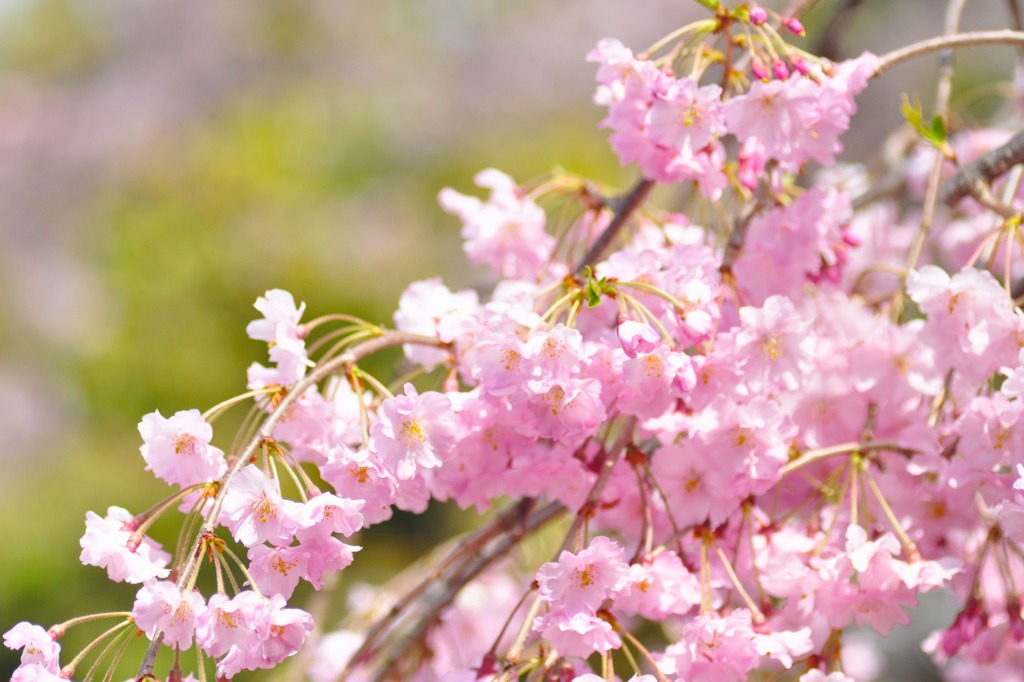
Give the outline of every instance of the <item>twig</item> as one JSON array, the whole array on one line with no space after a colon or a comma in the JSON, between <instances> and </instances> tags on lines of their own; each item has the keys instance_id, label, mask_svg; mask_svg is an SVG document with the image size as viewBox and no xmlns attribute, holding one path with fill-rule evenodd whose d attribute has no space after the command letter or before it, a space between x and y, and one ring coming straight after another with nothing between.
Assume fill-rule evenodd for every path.
<instances>
[{"instance_id":1,"label":"twig","mask_svg":"<svg viewBox=\"0 0 1024 682\"><path fill-rule=\"evenodd\" d=\"M909 273L916 268L928 236L934 223L942 172L946 159L942 152L937 149L927 180L919 227L911 244L905 264L905 273ZM940 71L937 88L935 105L936 115L948 130L949 107L954 69L952 49L947 47L942 50ZM944 37L956 35L965 0L949 0L946 12L944 31ZM900 291L895 294L891 313L894 321L898 320L903 311L904 294L902 285Z\"/></svg>"},{"instance_id":2,"label":"twig","mask_svg":"<svg viewBox=\"0 0 1024 682\"><path fill-rule=\"evenodd\" d=\"M887 450L907 455L916 454L916 450L901 445L893 441L874 441L870 442L849 442L808 451L784 465L780 471L780 475L784 476L813 462L836 455L857 452L861 453L876 450Z\"/></svg>"},{"instance_id":3,"label":"twig","mask_svg":"<svg viewBox=\"0 0 1024 682\"><path fill-rule=\"evenodd\" d=\"M970 191L971 196L981 205L1000 216L1007 219L1020 217L1020 212L1016 210L1011 206L1000 201L993 193L988 184L979 179L972 184Z\"/></svg>"},{"instance_id":4,"label":"twig","mask_svg":"<svg viewBox=\"0 0 1024 682\"><path fill-rule=\"evenodd\" d=\"M966 32L948 36L941 36L921 41L892 51L881 56L873 77L880 76L893 67L906 61L944 49L992 45L1024 45L1024 32L1009 30L994 30L988 31Z\"/></svg>"}]
</instances>

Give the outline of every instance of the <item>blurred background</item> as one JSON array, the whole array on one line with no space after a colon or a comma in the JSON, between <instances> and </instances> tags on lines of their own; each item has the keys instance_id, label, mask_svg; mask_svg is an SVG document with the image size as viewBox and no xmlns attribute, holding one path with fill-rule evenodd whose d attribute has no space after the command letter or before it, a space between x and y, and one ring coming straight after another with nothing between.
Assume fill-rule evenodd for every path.
<instances>
[{"instance_id":1,"label":"blurred background","mask_svg":"<svg viewBox=\"0 0 1024 682\"><path fill-rule=\"evenodd\" d=\"M705 13L691 0L504 0L352 0L179 2L175 0L0 0L0 475L0 633L24 619L47 625L92 611L129 608L136 589L107 582L103 571L77 563L85 511L119 505L138 513L168 492L142 470L136 424L145 412L205 408L244 389L246 367L266 351L243 334L255 298L271 287L287 288L308 305L307 316L343 311L388 323L401 290L411 281L441 274L452 288L477 285L483 276L464 265L456 221L436 207L436 192L447 184L471 193L474 172L495 165L522 182L558 165L612 184L628 184L634 172L619 168L597 125L603 112L590 103L594 69L583 57L601 37L618 37L638 52L668 31ZM938 0L823 0L808 17L808 47L841 6L857 5L830 46L837 58L884 50L941 32L942 6ZM867 91L847 143L849 159L861 159L899 120L899 92L919 93L926 106L932 97L935 59L897 68ZM964 53L957 89L963 109L982 119L996 104L994 82L1010 77L1012 53L1006 49ZM399 565L420 554L435 536L411 522L406 540L358 556L351 575L380 581L382 565ZM971 0L965 20L966 27L1005 27L1008 23L1004 0ZM0 648L0 675L7 679L18 655ZM175 528L165 523L152 534L173 545ZM72 652L86 641L73 630L64 646Z\"/></svg>"}]
</instances>

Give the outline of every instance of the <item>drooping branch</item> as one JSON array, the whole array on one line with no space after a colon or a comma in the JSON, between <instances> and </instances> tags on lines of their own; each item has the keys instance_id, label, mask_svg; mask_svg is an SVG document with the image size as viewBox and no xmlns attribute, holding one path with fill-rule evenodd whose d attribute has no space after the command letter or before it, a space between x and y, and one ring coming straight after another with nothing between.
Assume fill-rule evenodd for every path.
<instances>
[{"instance_id":1,"label":"drooping branch","mask_svg":"<svg viewBox=\"0 0 1024 682\"><path fill-rule=\"evenodd\" d=\"M880 76L891 68L906 61L922 56L947 49L992 45L1024 45L1024 32L1009 30L994 30L960 33L947 36L941 36L917 42L882 55L874 73L874 78Z\"/></svg>"},{"instance_id":2,"label":"drooping branch","mask_svg":"<svg viewBox=\"0 0 1024 682\"><path fill-rule=\"evenodd\" d=\"M490 542L478 554L474 554L452 575L444 583L444 589L428 606L425 613L420 615L413 630L407 633L396 649L390 653L373 678L373 682L383 682L394 679L400 665L409 660L410 651L418 643L422 642L430 627L435 624L440 613L451 604L463 588L482 573L487 568L503 558L527 536L537 531L562 515L567 510L560 502L550 502L527 516L520 525L510 529Z\"/></svg>"}]
</instances>

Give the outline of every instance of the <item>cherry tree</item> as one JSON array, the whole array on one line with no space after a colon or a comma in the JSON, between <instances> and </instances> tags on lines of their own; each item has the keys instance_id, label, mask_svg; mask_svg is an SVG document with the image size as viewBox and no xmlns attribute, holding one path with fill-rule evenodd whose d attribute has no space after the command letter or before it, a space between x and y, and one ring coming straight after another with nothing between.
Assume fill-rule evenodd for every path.
<instances>
[{"instance_id":1,"label":"cherry tree","mask_svg":"<svg viewBox=\"0 0 1024 682\"><path fill-rule=\"evenodd\" d=\"M134 603L114 612L82 615L47 628L23 621L4 634L4 644L23 653L13 680L112 679L132 640L149 640L135 679L203 680L285 665L317 682L333 680L745 680L756 674L810 682L861 679L868 673L843 651L849 627L869 627L883 635L908 622L921 594L941 589L957 600L958 613L923 644L952 679L1009 678L1024 670L1024 617L1017 579L1024 575L1024 341L1022 232L1024 137L996 119L980 130L950 126L951 58L938 75L934 112L903 103L912 140L879 171L841 163L842 136L857 113L856 96L895 65L922 55L972 46L1024 43L1021 30L958 31L962 0L950 0L944 35L891 52L836 63L795 46L807 0L778 11L752 4L699 0L708 14L641 50L605 38L585 57L596 65L595 104L605 109L609 145L640 178L623 191L561 169L525 182L492 168L476 175L479 196L442 189L438 201L461 225L467 260L494 272L493 291L451 290L438 278L409 284L388 328L341 312L309 317L291 292L275 289L258 298L247 335L268 347L267 364L248 367L247 391L208 409L146 414L139 423L141 464L172 491L148 510L88 512L80 562L139 587ZM434 500L477 510L479 524L385 585L355 589L328 629L292 598L302 581L319 590L358 558L360 531L390 519L395 510L422 514ZM366 357L401 346L405 373L381 377L365 369ZM63 653L57 641L71 627L93 627L109 622L82 651ZM153 522L168 515L181 521L176 547L167 549L148 535ZM540 560L526 549L541 531L558 535L561 548ZM249 410L239 434L215 432L216 420L229 409ZM656 185L674 189L687 208L668 209L650 198ZM162 648L174 652L165 668L156 659ZM196 587L212 575L215 591Z\"/></svg>"}]
</instances>

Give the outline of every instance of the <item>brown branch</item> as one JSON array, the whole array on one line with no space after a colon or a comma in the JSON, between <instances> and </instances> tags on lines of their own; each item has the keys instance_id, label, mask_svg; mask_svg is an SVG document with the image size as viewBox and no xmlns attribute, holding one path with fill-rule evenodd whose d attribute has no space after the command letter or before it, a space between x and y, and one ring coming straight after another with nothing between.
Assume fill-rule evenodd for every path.
<instances>
[{"instance_id":1,"label":"brown branch","mask_svg":"<svg viewBox=\"0 0 1024 682\"><path fill-rule=\"evenodd\" d=\"M1003 145L988 152L970 163L965 165L951 178L943 184L939 198L948 206L952 207L965 197L970 195L979 182L987 186L1018 164L1024 162L1024 132L1019 132Z\"/></svg>"},{"instance_id":2,"label":"brown branch","mask_svg":"<svg viewBox=\"0 0 1024 682\"><path fill-rule=\"evenodd\" d=\"M410 660L410 650L426 636L429 628L433 625L443 609L450 605L461 590L465 586L496 561L502 558L527 535L536 531L561 515L566 509L561 503L551 502L526 518L523 522L492 542L463 566L464 570L454 574L445 581L445 590L430 603L423 614L419 616L415 627L404 636L396 648L390 652L377 673L372 679L376 682L397 678L398 666Z\"/></svg>"},{"instance_id":3,"label":"brown branch","mask_svg":"<svg viewBox=\"0 0 1024 682\"><path fill-rule=\"evenodd\" d=\"M574 274L581 275L587 266L591 266L603 257L604 253L631 215L642 203L655 185L653 180L644 179L637 182L631 190L614 202L616 207L615 212L609 224L595 242L575 270Z\"/></svg>"},{"instance_id":4,"label":"brown branch","mask_svg":"<svg viewBox=\"0 0 1024 682\"><path fill-rule=\"evenodd\" d=\"M442 579L446 574L457 572L462 565L468 563L495 537L512 529L521 524L535 503L535 499L527 498L510 507L492 519L487 526L464 538L436 565L425 571L424 576L397 601L389 608L387 613L376 621L368 631L360 647L351 655L349 662L338 677L339 681L346 679L354 667L363 663L371 657L378 641L431 585Z\"/></svg>"},{"instance_id":5,"label":"brown branch","mask_svg":"<svg viewBox=\"0 0 1024 682\"><path fill-rule=\"evenodd\" d=\"M890 52L880 56L875 72L874 77L880 76L891 68L904 62L928 54L950 48L959 48L992 45L1024 45L1024 32L1009 30L995 30L961 33L949 36L941 36L917 42Z\"/></svg>"}]
</instances>

